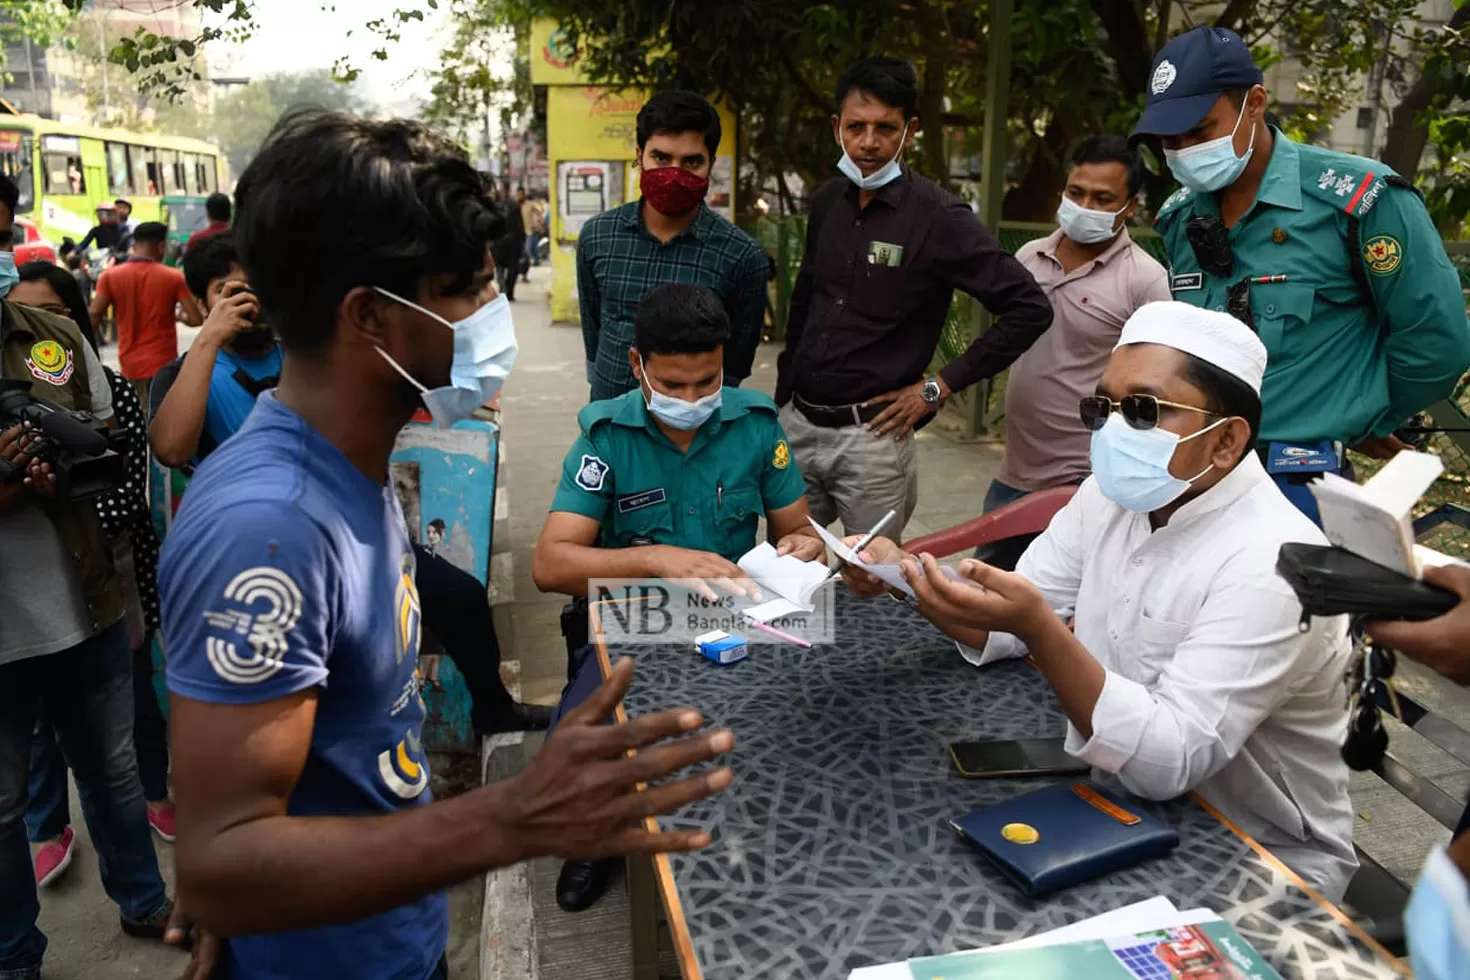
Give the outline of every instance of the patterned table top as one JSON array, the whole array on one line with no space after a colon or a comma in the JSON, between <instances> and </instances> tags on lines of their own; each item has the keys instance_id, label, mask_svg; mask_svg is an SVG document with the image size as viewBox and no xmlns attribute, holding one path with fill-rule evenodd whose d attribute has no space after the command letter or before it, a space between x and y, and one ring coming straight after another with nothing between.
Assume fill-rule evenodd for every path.
<instances>
[{"instance_id":1,"label":"patterned table top","mask_svg":"<svg viewBox=\"0 0 1470 980\"><path fill-rule=\"evenodd\" d=\"M885 598L864 602L839 595L837 643L810 649L761 645L743 662L722 668L682 647L611 648L609 655L635 654L639 668L624 705L634 715L671 706L695 705L711 724L735 731L734 786L719 797L687 806L661 823L666 828L707 828L715 840L703 853L670 857L673 882L703 980L844 978L855 967L984 946L1019 938L1159 894L1180 908L1209 907L1231 922L1287 979L1332 980L1396 976L1394 969L1273 863L1192 800L1142 805L1177 827L1182 844L1171 856L1037 900L1028 899L947 826L948 819L1044 784L1037 780L965 780L953 775L946 745L959 739L1058 736L1065 728L1060 708L1042 677L1024 661L976 669L963 661L946 638L907 606Z\"/></svg>"}]
</instances>

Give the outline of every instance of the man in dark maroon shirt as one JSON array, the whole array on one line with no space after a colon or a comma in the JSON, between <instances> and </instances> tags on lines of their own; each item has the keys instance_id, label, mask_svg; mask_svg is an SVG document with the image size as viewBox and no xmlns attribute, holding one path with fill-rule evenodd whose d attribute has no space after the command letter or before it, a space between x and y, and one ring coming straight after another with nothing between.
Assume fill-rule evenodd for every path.
<instances>
[{"instance_id":1,"label":"man in dark maroon shirt","mask_svg":"<svg viewBox=\"0 0 1470 980\"><path fill-rule=\"evenodd\" d=\"M834 135L843 153L837 167L844 175L821 186L812 197L805 250L787 325L787 347L779 359L776 397L790 444L806 480L811 514L825 525L840 516L848 534L866 532L891 508L900 520L884 532L898 536L917 503L917 467L911 432L929 420L951 393L1004 370L1046 330L1053 319L1050 304L1032 277L958 198L900 164L901 156L917 125L917 79L913 66L898 58L862 59L838 81ZM985 334L932 378L927 376L955 288L974 296L998 319Z\"/></svg>"},{"instance_id":2,"label":"man in dark maroon shirt","mask_svg":"<svg viewBox=\"0 0 1470 980\"><path fill-rule=\"evenodd\" d=\"M214 192L206 200L205 207L208 220L206 227L193 233L185 244L185 251L191 249L199 241L230 229L231 209L231 200L227 194L220 192Z\"/></svg>"}]
</instances>

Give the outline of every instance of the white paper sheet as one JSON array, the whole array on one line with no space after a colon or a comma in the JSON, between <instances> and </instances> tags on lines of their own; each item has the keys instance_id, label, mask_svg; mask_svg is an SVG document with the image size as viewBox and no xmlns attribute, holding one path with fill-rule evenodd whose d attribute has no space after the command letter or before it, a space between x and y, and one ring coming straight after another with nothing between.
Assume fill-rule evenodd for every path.
<instances>
[{"instance_id":1,"label":"white paper sheet","mask_svg":"<svg viewBox=\"0 0 1470 980\"><path fill-rule=\"evenodd\" d=\"M866 563L854 551L809 517L809 521L819 534L828 548L832 550L847 563L866 571L890 587L898 590L912 598L915 593L902 576L898 563ZM943 574L952 581L968 581L952 567L940 565Z\"/></svg>"},{"instance_id":2,"label":"white paper sheet","mask_svg":"<svg viewBox=\"0 0 1470 980\"><path fill-rule=\"evenodd\" d=\"M1179 911L1167 898L1159 896L1013 942L972 950L973 955L981 955L1000 950L1030 948L1108 938L1156 929L1169 928L1219 920L1219 916L1210 910L1201 908ZM859 968L850 972L848 980L911 980L912 975L906 961Z\"/></svg>"},{"instance_id":3,"label":"white paper sheet","mask_svg":"<svg viewBox=\"0 0 1470 980\"><path fill-rule=\"evenodd\" d=\"M811 598L827 577L828 569L820 562L802 560L792 555L778 555L775 548L763 541L740 558L737 564L762 588L793 604L793 609L773 614L769 618L796 612L812 612ZM768 602L754 608L759 609L774 603Z\"/></svg>"},{"instance_id":4,"label":"white paper sheet","mask_svg":"<svg viewBox=\"0 0 1470 980\"><path fill-rule=\"evenodd\" d=\"M1415 552L1414 537L1410 519L1412 507L1443 469L1442 460L1431 454L1406 451L1400 453L1371 479L1361 486L1334 474L1324 474L1308 486L1317 501L1325 534L1332 544L1406 575L1420 577L1423 566Z\"/></svg>"}]
</instances>

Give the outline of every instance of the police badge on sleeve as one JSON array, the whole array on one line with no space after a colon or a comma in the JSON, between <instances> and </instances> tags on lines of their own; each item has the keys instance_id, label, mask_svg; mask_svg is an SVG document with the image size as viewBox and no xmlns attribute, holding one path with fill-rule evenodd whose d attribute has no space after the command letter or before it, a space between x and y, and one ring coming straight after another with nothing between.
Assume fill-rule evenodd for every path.
<instances>
[{"instance_id":1,"label":"police badge on sleeve","mask_svg":"<svg viewBox=\"0 0 1470 980\"><path fill-rule=\"evenodd\" d=\"M578 486L590 492L599 492L603 487L606 475L611 468L597 456L583 454L575 480Z\"/></svg>"}]
</instances>

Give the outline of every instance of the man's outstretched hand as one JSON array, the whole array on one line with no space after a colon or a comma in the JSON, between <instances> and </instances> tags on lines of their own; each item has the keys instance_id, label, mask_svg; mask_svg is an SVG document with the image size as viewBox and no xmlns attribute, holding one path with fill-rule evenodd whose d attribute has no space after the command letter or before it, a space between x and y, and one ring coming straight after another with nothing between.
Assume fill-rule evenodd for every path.
<instances>
[{"instance_id":1,"label":"man's outstretched hand","mask_svg":"<svg viewBox=\"0 0 1470 980\"><path fill-rule=\"evenodd\" d=\"M572 859L696 850L709 845L709 833L693 831L652 832L643 825L643 818L668 813L685 804L720 792L732 782L732 772L725 767L635 791L640 784L654 783L685 768L715 759L731 749L735 739L729 730L695 733L704 722L699 712L687 707L643 716L621 724L606 724L628 688L633 675L633 662L625 657L594 695L559 723L541 750L521 773L499 785L504 827L511 837L516 860L545 856ZM656 744L678 736L688 736L665 744Z\"/></svg>"}]
</instances>

